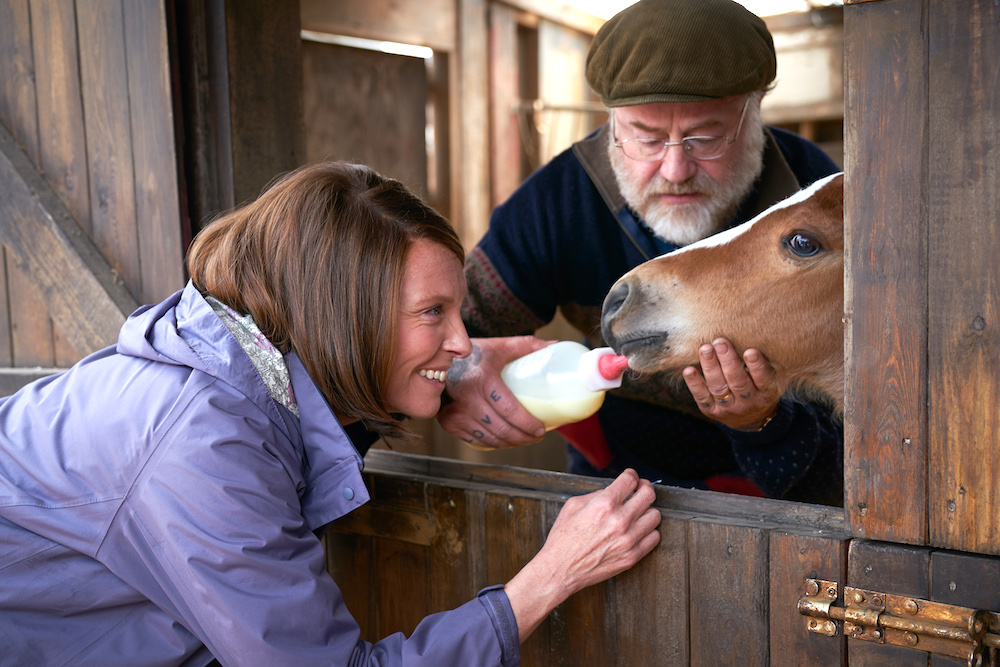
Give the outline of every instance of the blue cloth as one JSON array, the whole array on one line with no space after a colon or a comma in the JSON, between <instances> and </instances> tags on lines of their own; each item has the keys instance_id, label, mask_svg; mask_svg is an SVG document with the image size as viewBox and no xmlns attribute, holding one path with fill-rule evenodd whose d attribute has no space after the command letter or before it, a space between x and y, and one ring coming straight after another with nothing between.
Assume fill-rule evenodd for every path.
<instances>
[{"instance_id":1,"label":"blue cloth","mask_svg":"<svg viewBox=\"0 0 1000 667\"><path fill-rule=\"evenodd\" d=\"M93 354L65 373L35 382L0 402L0 665L205 665L215 656L224 665L512 665L519 660L516 624L503 588L490 589L458 609L429 616L407 638L398 633L373 644L363 641L334 581L326 574L323 547L313 531L369 501L360 456L294 353L285 356L301 419L274 401L239 344L191 284L162 303L136 311L123 326L117 346Z\"/></svg>"},{"instance_id":2,"label":"blue cloth","mask_svg":"<svg viewBox=\"0 0 1000 667\"><path fill-rule=\"evenodd\" d=\"M469 290L462 315L472 336L525 335L552 321L558 308L591 346L600 346L600 316L604 297L617 278L654 255L676 248L660 240L625 204L611 171L605 125L531 175L510 198L494 210L487 233L470 253L465 269ZM612 476L626 466L635 467L643 476L683 486L704 488L712 476L738 474L746 477L767 496L833 504L842 503L843 427L827 408L788 397L782 401L778 417L760 434L733 431L702 418L686 389L649 381L631 382L627 377L620 391L609 392L597 418L615 461L605 469L595 471L576 451L568 448L571 473ZM734 227L816 180L840 170L817 145L779 128L767 128L763 172L729 224Z\"/></svg>"}]
</instances>

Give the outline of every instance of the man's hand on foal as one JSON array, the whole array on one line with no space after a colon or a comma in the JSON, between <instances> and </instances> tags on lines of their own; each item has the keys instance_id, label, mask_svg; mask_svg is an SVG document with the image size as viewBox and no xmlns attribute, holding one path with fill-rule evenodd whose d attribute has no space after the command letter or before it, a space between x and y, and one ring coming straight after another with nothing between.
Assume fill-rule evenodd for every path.
<instances>
[{"instance_id":1,"label":"man's hand on foal","mask_svg":"<svg viewBox=\"0 0 1000 667\"><path fill-rule=\"evenodd\" d=\"M741 358L727 339L720 338L699 348L700 368L691 365L683 370L684 380L703 414L733 429L753 431L762 428L766 421L776 413L780 396L774 368L762 353L753 348L746 350Z\"/></svg>"}]
</instances>

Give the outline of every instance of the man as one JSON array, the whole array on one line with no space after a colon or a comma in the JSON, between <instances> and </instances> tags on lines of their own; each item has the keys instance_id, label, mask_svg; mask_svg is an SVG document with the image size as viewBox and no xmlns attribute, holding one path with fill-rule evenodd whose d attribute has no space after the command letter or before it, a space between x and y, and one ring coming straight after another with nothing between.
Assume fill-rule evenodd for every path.
<instances>
[{"instance_id":1,"label":"man","mask_svg":"<svg viewBox=\"0 0 1000 667\"><path fill-rule=\"evenodd\" d=\"M793 134L762 125L759 105L777 71L773 41L763 21L732 0L642 0L614 16L597 32L587 59L587 79L609 110L609 122L532 175L492 216L489 231L467 258L466 275L470 290L462 314L472 336L510 336L529 333L553 319L557 306L593 347L601 344L599 320L603 298L616 279L641 262L738 224L838 168L818 147ZM619 392L610 393L597 416L560 430L572 445L569 471L604 476L631 465L648 478L679 485L836 504L842 500L842 429L827 409L776 394L770 364L757 352L749 350L741 360L727 340L719 339L701 347L701 368L685 371L686 392L653 378L627 379ZM448 377L448 393L457 399L438 415L444 429L476 446L501 447L538 441L542 425L521 408L497 375L503 364L545 344L531 337L475 339L473 356L454 366Z\"/></svg>"}]
</instances>

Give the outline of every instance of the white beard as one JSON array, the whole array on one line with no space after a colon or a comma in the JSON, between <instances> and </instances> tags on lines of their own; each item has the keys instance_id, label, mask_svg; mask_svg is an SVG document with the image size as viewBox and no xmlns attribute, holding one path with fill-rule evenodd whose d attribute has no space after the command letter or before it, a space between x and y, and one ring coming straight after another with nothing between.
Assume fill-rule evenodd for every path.
<instances>
[{"instance_id":1,"label":"white beard","mask_svg":"<svg viewBox=\"0 0 1000 667\"><path fill-rule=\"evenodd\" d=\"M721 184L700 171L691 179L683 183L670 183L658 174L644 186L637 185L629 177L627 166L630 159L618 148L614 146L614 137L609 142L610 159L620 191L629 207L634 210L658 237L680 246L687 245L720 231L731 219L761 172L765 137L758 108L748 109L739 145L732 149L740 152L733 164L729 180ZM660 196L666 194L684 194L696 191L705 197L704 201L694 204L671 205L661 201Z\"/></svg>"}]
</instances>

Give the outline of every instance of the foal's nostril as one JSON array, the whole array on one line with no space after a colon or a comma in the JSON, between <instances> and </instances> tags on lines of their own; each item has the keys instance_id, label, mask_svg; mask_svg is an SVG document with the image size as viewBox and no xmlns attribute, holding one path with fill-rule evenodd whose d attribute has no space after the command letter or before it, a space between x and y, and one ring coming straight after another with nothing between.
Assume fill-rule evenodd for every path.
<instances>
[{"instance_id":1,"label":"foal's nostril","mask_svg":"<svg viewBox=\"0 0 1000 667\"><path fill-rule=\"evenodd\" d=\"M627 300L629 293L629 288L628 284L623 282L613 287L606 297L603 303L603 307L602 320L606 321L612 318Z\"/></svg>"}]
</instances>

